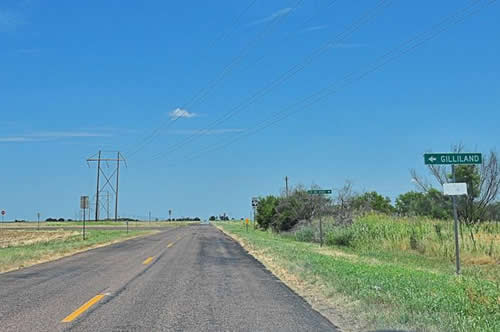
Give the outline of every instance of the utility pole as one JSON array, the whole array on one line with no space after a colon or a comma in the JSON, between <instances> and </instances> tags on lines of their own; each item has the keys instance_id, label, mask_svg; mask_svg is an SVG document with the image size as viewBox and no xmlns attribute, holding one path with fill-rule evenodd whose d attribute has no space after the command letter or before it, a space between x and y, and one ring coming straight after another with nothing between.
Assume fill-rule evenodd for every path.
<instances>
[{"instance_id":1,"label":"utility pole","mask_svg":"<svg viewBox=\"0 0 500 332\"><path fill-rule=\"evenodd\" d=\"M290 196L289 195L288 184L288 176L285 176L285 183L286 197Z\"/></svg>"},{"instance_id":2,"label":"utility pole","mask_svg":"<svg viewBox=\"0 0 500 332\"><path fill-rule=\"evenodd\" d=\"M151 223L151 211L149 211L149 223Z\"/></svg>"},{"instance_id":3,"label":"utility pole","mask_svg":"<svg viewBox=\"0 0 500 332\"><path fill-rule=\"evenodd\" d=\"M109 205L110 201L109 200L109 191L107 191L107 220L110 220Z\"/></svg>"},{"instance_id":4,"label":"utility pole","mask_svg":"<svg viewBox=\"0 0 500 332\"><path fill-rule=\"evenodd\" d=\"M97 170L97 180L96 199L95 217L95 221L98 221L99 217L99 199L100 185L101 161L101 152L99 149L97 163L98 163Z\"/></svg>"},{"instance_id":5,"label":"utility pole","mask_svg":"<svg viewBox=\"0 0 500 332\"><path fill-rule=\"evenodd\" d=\"M115 202L115 222L119 221L118 220L118 195L119 177L120 158L120 152L117 152L117 160L116 179L116 183ZM127 222L127 234L128 232L128 220Z\"/></svg>"}]
</instances>

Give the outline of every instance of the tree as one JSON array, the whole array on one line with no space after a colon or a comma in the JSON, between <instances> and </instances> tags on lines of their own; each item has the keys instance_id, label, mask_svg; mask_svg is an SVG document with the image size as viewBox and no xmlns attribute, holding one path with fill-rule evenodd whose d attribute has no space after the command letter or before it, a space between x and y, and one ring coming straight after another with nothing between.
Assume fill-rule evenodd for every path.
<instances>
[{"instance_id":1,"label":"tree","mask_svg":"<svg viewBox=\"0 0 500 332\"><path fill-rule=\"evenodd\" d=\"M259 199L256 211L256 221L260 228L267 230L271 226L275 219L276 215L276 208L278 204L278 198L272 195L267 196L267 197Z\"/></svg>"},{"instance_id":2,"label":"tree","mask_svg":"<svg viewBox=\"0 0 500 332\"><path fill-rule=\"evenodd\" d=\"M451 201L439 191L433 188L426 192L416 192L412 191L399 195L396 200L395 209L398 214L404 216L425 216L438 219L447 219L451 218Z\"/></svg>"},{"instance_id":3,"label":"tree","mask_svg":"<svg viewBox=\"0 0 500 332\"><path fill-rule=\"evenodd\" d=\"M390 214L394 211L394 207L391 205L391 201L389 197L384 197L375 191L371 191L373 192L368 192L354 198L353 203L354 207L358 210L369 211L374 211L382 213Z\"/></svg>"},{"instance_id":4,"label":"tree","mask_svg":"<svg viewBox=\"0 0 500 332\"><path fill-rule=\"evenodd\" d=\"M322 195L310 195L304 186L297 186L291 190L288 195L284 195L278 199L276 210L276 215L274 221L271 225L275 231L289 231L297 224L302 221L309 223L313 220L312 219L328 212L328 208L331 207L331 200L329 197ZM320 189L318 186L314 186L310 189Z\"/></svg>"},{"instance_id":5,"label":"tree","mask_svg":"<svg viewBox=\"0 0 500 332\"><path fill-rule=\"evenodd\" d=\"M355 203L354 205L356 195L353 191L352 187L352 183L347 180L343 187L335 190L336 194L334 198L332 210L332 214L334 217L336 224L344 226L348 226L352 224L354 220L355 208Z\"/></svg>"},{"instance_id":6,"label":"tree","mask_svg":"<svg viewBox=\"0 0 500 332\"><path fill-rule=\"evenodd\" d=\"M216 217L214 216L210 216L209 221L216 221Z\"/></svg>"}]
</instances>

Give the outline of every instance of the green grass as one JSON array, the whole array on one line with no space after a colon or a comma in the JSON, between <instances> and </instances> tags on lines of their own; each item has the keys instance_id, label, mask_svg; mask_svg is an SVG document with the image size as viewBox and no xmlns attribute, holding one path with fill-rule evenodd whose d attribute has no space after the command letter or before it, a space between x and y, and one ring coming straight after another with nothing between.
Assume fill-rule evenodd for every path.
<instances>
[{"instance_id":1,"label":"green grass","mask_svg":"<svg viewBox=\"0 0 500 332\"><path fill-rule=\"evenodd\" d=\"M24 267L38 263L38 262L50 260L99 245L105 244L120 239L125 239L144 234L148 234L148 232L130 231L127 235L126 231L110 230L105 231L95 230L87 230L86 235L86 240L82 240L82 235L78 232L67 232L69 236L65 238L38 242L25 245L21 244L17 245L12 245L4 248L0 248L0 272ZM40 237L52 231L39 231ZM0 230L0 237L3 235ZM24 232L22 231L11 231L14 232ZM35 233L33 230L28 232Z\"/></svg>"},{"instance_id":2,"label":"green grass","mask_svg":"<svg viewBox=\"0 0 500 332\"><path fill-rule=\"evenodd\" d=\"M347 248L341 247L328 248L320 250L317 244L297 241L289 236L285 237L267 232L251 230L247 233L240 223L218 223L223 229L240 237L252 248L272 259L277 264L310 285L316 285L322 294L332 298L340 295L358 303L349 313L353 317L363 317L372 328L385 328L429 331L500 331L500 284L498 280L489 280L481 278L474 274L457 277L453 272L453 264L442 257L430 255L426 256L416 252L399 250L392 250L384 245L375 245L369 250L364 246ZM345 255L328 255L329 251L345 253ZM394 234L391 229L380 226L389 234ZM383 232L377 235L383 241Z\"/></svg>"}]
</instances>

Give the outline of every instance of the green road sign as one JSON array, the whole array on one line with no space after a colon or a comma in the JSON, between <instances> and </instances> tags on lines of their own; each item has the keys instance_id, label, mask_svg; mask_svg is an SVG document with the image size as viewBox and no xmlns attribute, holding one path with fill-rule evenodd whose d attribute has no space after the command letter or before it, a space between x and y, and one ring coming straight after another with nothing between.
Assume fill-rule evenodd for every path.
<instances>
[{"instance_id":1,"label":"green road sign","mask_svg":"<svg viewBox=\"0 0 500 332\"><path fill-rule=\"evenodd\" d=\"M424 155L424 161L426 165L461 165L482 164L482 153L428 153Z\"/></svg>"},{"instance_id":2,"label":"green road sign","mask_svg":"<svg viewBox=\"0 0 500 332\"><path fill-rule=\"evenodd\" d=\"M328 190L308 190L308 194L318 195L325 194L332 194L332 190L330 189L326 189Z\"/></svg>"}]
</instances>

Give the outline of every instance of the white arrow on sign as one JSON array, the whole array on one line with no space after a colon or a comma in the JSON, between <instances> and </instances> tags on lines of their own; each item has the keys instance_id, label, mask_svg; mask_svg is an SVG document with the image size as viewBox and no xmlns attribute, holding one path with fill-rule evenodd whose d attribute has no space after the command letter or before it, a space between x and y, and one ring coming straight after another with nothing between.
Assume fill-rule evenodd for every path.
<instances>
[{"instance_id":1,"label":"white arrow on sign","mask_svg":"<svg viewBox=\"0 0 500 332\"><path fill-rule=\"evenodd\" d=\"M436 161L438 159L433 156L430 157L427 159L432 163Z\"/></svg>"}]
</instances>

